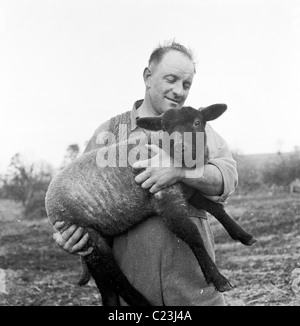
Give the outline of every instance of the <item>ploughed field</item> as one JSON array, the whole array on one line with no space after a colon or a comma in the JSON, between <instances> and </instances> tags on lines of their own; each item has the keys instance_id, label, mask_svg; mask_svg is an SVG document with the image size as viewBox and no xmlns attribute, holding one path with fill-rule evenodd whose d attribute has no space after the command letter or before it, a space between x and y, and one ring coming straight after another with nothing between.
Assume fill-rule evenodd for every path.
<instances>
[{"instance_id":1,"label":"ploughed field","mask_svg":"<svg viewBox=\"0 0 300 326\"><path fill-rule=\"evenodd\" d=\"M210 218L215 236L217 265L222 273L229 279L234 288L225 294L226 303L230 306L243 305L247 306L254 305L267 306L300 305L300 295L296 295L291 286L291 274L293 270L300 267L300 195L281 194L274 196L266 194L254 194L250 196L233 197L227 202L226 211L247 231L251 232L258 240L253 246L249 247L233 241L222 227L215 219ZM57 247L52 237L52 229L46 217L42 216L38 219L24 219L21 206L13 201L0 200L0 306L14 305L21 306L39 306L56 305L60 306L75 305L101 305L101 298L93 281L82 287L75 285L80 278L81 268L79 257L67 254Z\"/></svg>"}]
</instances>

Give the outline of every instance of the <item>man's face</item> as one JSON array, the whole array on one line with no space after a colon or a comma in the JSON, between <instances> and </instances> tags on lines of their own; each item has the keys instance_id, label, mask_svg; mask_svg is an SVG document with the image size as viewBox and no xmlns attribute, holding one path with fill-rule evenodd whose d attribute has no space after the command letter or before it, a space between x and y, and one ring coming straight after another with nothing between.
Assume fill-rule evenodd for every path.
<instances>
[{"instance_id":1,"label":"man's face","mask_svg":"<svg viewBox=\"0 0 300 326\"><path fill-rule=\"evenodd\" d=\"M169 51L163 58L159 64L155 65L151 65L148 77L146 81L147 93L152 110L159 115L165 112L171 108L181 108L184 104L189 92L194 76L194 64L189 58L180 52L176 51Z\"/></svg>"}]
</instances>

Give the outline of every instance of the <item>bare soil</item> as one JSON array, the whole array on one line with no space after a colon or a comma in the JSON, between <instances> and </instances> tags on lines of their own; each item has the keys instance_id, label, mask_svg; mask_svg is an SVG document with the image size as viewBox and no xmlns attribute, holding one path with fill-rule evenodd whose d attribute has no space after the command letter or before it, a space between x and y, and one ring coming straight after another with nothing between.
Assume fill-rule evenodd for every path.
<instances>
[{"instance_id":1,"label":"bare soil","mask_svg":"<svg viewBox=\"0 0 300 326\"><path fill-rule=\"evenodd\" d=\"M212 218L211 220L215 236L217 264L220 270L230 281L234 288L230 291L225 293L225 299L228 306L300 306L300 296L296 295L291 286L291 274L293 270L300 267L300 195L281 194L274 196L267 194L255 194L257 195L230 198L226 206L227 212L248 231L254 234L258 241L253 246L248 247L233 241L219 223ZM0 204L0 306L94 306L101 305L101 298L93 281L82 288L76 284L80 277L81 267L79 258L65 253L57 247L52 238L52 229L46 217L38 219L24 219L21 206L12 201L2 200Z\"/></svg>"}]
</instances>

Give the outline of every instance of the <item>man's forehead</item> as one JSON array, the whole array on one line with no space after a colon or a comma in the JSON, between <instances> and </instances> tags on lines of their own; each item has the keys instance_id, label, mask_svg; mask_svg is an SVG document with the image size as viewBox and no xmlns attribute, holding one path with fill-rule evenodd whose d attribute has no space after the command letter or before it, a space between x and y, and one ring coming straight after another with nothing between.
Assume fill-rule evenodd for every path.
<instances>
[{"instance_id":1,"label":"man's forehead","mask_svg":"<svg viewBox=\"0 0 300 326\"><path fill-rule=\"evenodd\" d=\"M178 51L171 51L167 53L166 53L160 62L156 67L160 72L166 74L170 73L171 74L182 73L189 76L193 77L195 70L194 64L190 58L184 54Z\"/></svg>"}]
</instances>

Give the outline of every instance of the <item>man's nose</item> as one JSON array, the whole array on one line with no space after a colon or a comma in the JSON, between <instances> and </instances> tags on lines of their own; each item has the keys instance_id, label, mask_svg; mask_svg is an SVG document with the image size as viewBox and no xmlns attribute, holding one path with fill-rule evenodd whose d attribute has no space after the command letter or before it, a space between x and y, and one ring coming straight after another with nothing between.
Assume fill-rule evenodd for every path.
<instances>
[{"instance_id":1,"label":"man's nose","mask_svg":"<svg viewBox=\"0 0 300 326\"><path fill-rule=\"evenodd\" d=\"M184 92L183 85L181 83L177 82L174 86L172 90L174 94L178 97L180 97L184 96Z\"/></svg>"}]
</instances>

